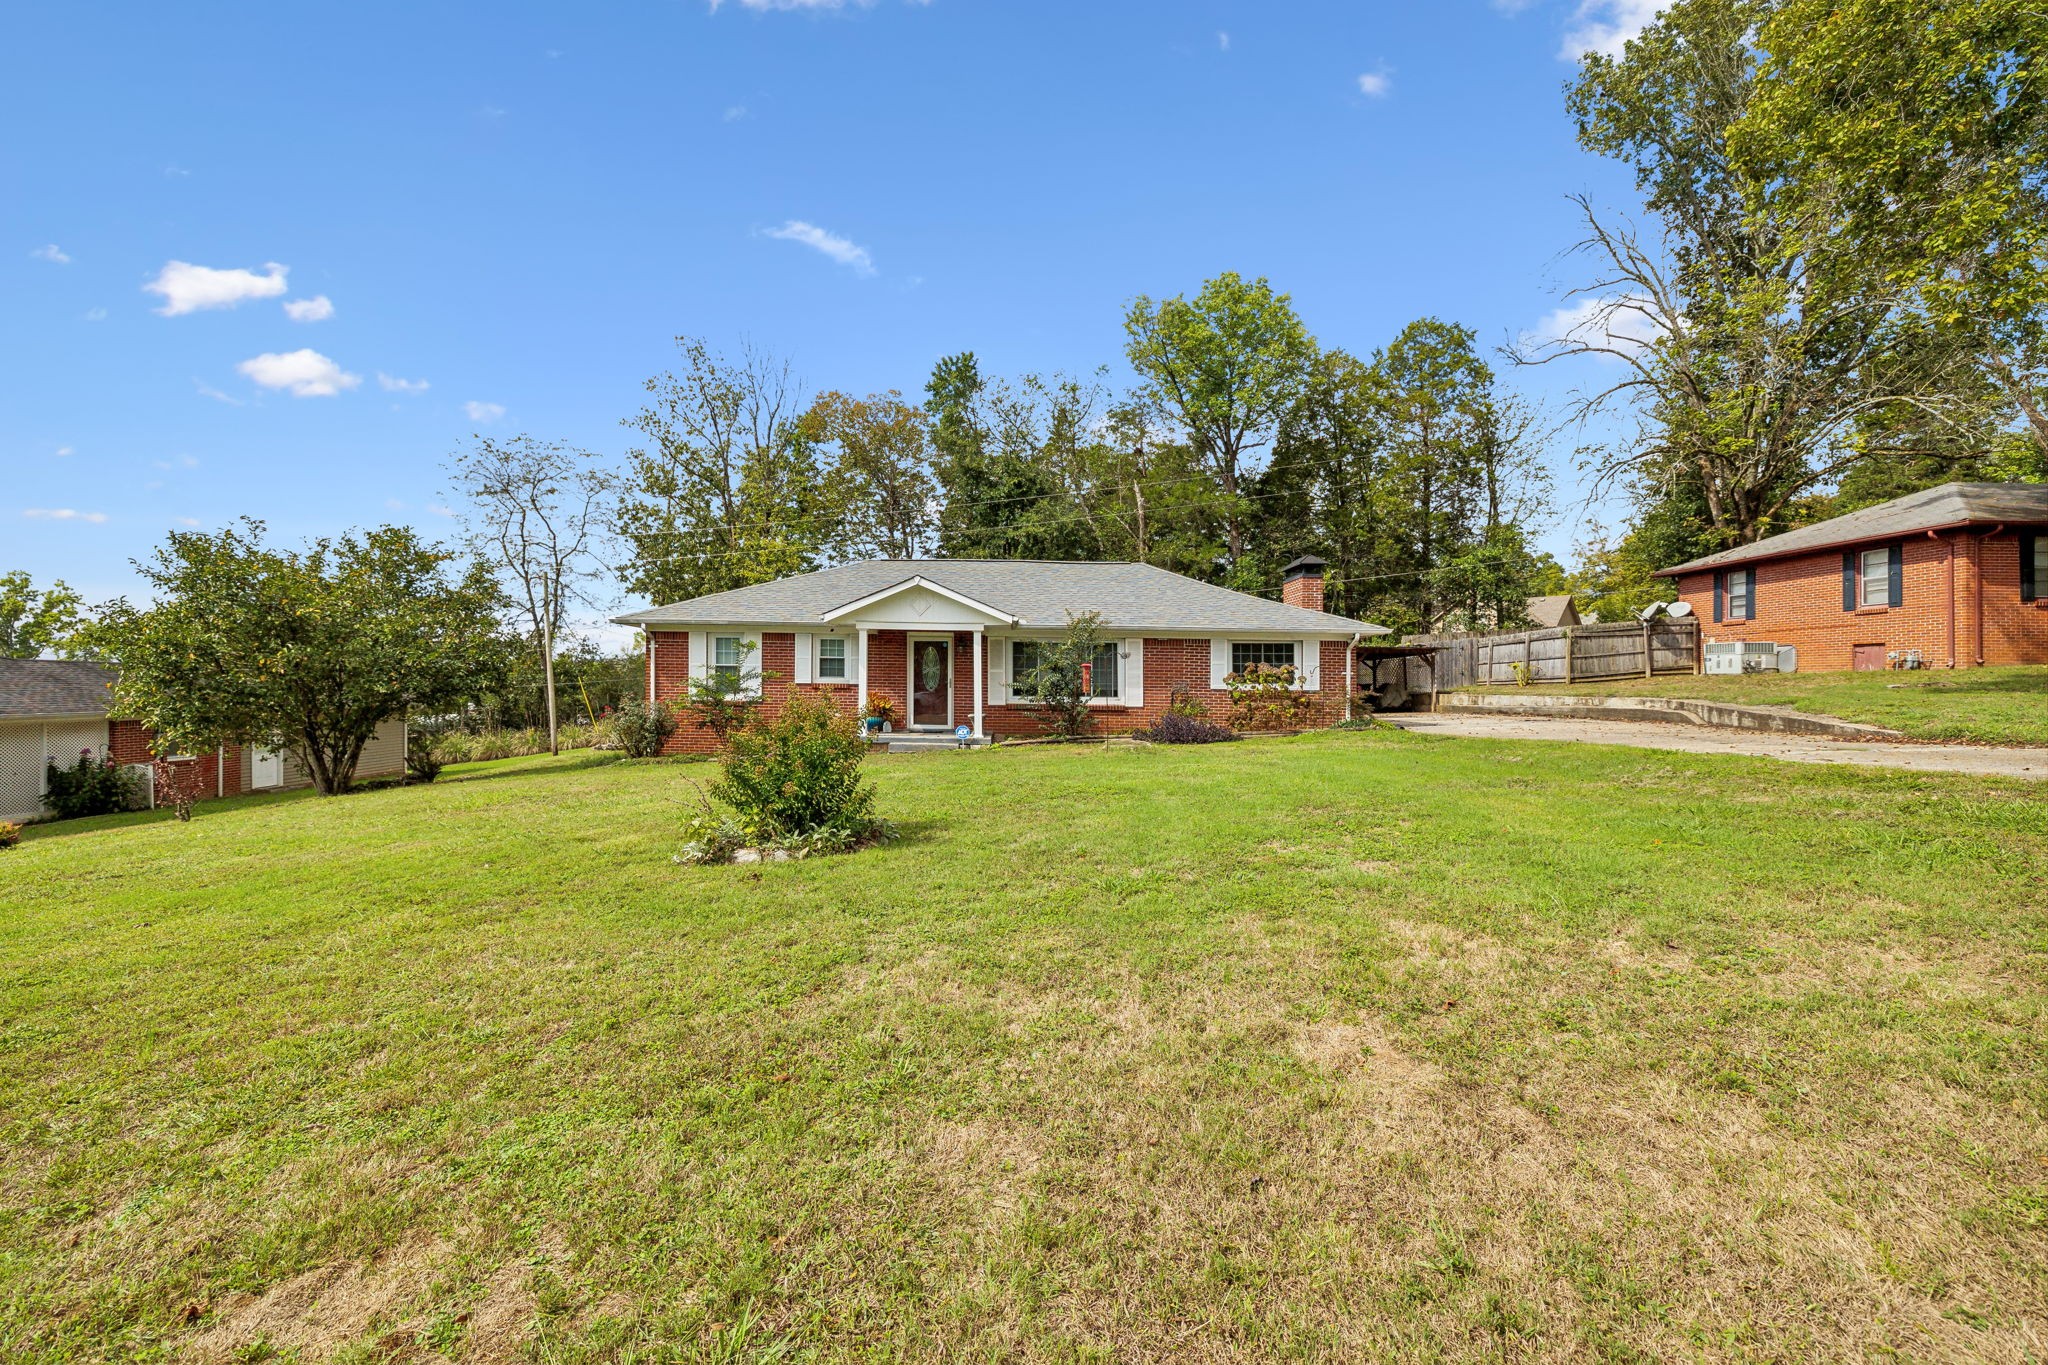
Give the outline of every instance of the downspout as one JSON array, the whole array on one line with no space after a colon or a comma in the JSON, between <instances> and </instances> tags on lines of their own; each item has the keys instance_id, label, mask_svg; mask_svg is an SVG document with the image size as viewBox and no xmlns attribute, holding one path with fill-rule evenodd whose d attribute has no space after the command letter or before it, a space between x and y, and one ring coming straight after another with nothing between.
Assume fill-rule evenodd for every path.
<instances>
[{"instance_id":1,"label":"downspout","mask_svg":"<svg viewBox=\"0 0 2048 1365\"><path fill-rule=\"evenodd\" d=\"M1947 541L1947 667L1952 670L1957 666L1956 645L1956 545L1960 534ZM1930 529L1927 533L1930 538L1939 539L1938 534Z\"/></svg>"},{"instance_id":2,"label":"downspout","mask_svg":"<svg viewBox=\"0 0 2048 1365\"><path fill-rule=\"evenodd\" d=\"M1353 720L1353 711L1355 687L1355 651L1362 636L1355 631L1346 648L1345 691L1344 719L1347 723Z\"/></svg>"},{"instance_id":3,"label":"downspout","mask_svg":"<svg viewBox=\"0 0 2048 1365\"><path fill-rule=\"evenodd\" d=\"M1999 523L1991 531L1978 535L1975 557L1975 667L1985 666L1985 629L1983 595L1984 566L1983 555L1986 540L2001 533L2005 527L2005 523Z\"/></svg>"},{"instance_id":4,"label":"downspout","mask_svg":"<svg viewBox=\"0 0 2048 1365\"><path fill-rule=\"evenodd\" d=\"M217 747L216 756L216 799L224 798L224 747Z\"/></svg>"}]
</instances>

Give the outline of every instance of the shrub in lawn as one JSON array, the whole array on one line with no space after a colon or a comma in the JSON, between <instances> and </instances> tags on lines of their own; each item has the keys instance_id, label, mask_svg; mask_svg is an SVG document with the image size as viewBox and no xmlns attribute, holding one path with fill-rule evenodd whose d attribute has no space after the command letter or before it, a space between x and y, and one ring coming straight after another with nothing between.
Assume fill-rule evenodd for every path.
<instances>
[{"instance_id":1,"label":"shrub in lawn","mask_svg":"<svg viewBox=\"0 0 2048 1365\"><path fill-rule=\"evenodd\" d=\"M1092 611L1071 616L1063 639L1037 645L1037 665L1013 681L1013 688L1044 708L1046 728L1055 735L1073 740L1086 734L1093 721L1090 705L1095 681L1091 675L1101 643L1101 613Z\"/></svg>"},{"instance_id":2,"label":"shrub in lawn","mask_svg":"<svg viewBox=\"0 0 2048 1365\"><path fill-rule=\"evenodd\" d=\"M445 736L443 731L430 724L416 723L407 728L405 765L408 779L419 783L431 783L438 777L444 765L443 751Z\"/></svg>"},{"instance_id":3,"label":"shrub in lawn","mask_svg":"<svg viewBox=\"0 0 2048 1365\"><path fill-rule=\"evenodd\" d=\"M1149 728L1138 732L1135 737L1158 743L1171 744L1204 744L1237 740L1237 735L1228 728L1202 717L1192 717L1170 710Z\"/></svg>"},{"instance_id":4,"label":"shrub in lawn","mask_svg":"<svg viewBox=\"0 0 2048 1365\"><path fill-rule=\"evenodd\" d=\"M1292 665L1253 664L1241 672L1227 675L1224 680L1231 697L1235 727L1243 731L1279 731L1304 729L1308 725L1313 698L1297 689L1298 673Z\"/></svg>"},{"instance_id":5,"label":"shrub in lawn","mask_svg":"<svg viewBox=\"0 0 2048 1365\"><path fill-rule=\"evenodd\" d=\"M829 702L800 695L792 698L779 714L734 732L722 760L723 773L711 794L733 809L746 832L761 844L780 845L828 830L842 832L852 844L874 836L879 826L873 814L875 788L862 780L861 766L870 749L855 722Z\"/></svg>"},{"instance_id":6,"label":"shrub in lawn","mask_svg":"<svg viewBox=\"0 0 2048 1365\"><path fill-rule=\"evenodd\" d=\"M75 764L67 770L51 760L47 764L45 802L58 817L67 819L116 813L141 808L143 795L138 783L106 753L95 759L90 750L82 750Z\"/></svg>"},{"instance_id":7,"label":"shrub in lawn","mask_svg":"<svg viewBox=\"0 0 2048 1365\"><path fill-rule=\"evenodd\" d=\"M660 754L667 739L676 732L677 722L673 710L666 702L625 701L609 719L612 736L627 755L634 758L651 758Z\"/></svg>"},{"instance_id":8,"label":"shrub in lawn","mask_svg":"<svg viewBox=\"0 0 2048 1365\"><path fill-rule=\"evenodd\" d=\"M21 839L22 826L18 823L4 821L0 821L0 849L10 848L18 845Z\"/></svg>"}]
</instances>

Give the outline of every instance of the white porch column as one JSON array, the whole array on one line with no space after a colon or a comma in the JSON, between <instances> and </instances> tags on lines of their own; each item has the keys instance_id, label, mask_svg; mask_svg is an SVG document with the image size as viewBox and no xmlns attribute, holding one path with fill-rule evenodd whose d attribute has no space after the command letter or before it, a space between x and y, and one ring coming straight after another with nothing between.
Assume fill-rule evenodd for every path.
<instances>
[{"instance_id":1,"label":"white porch column","mask_svg":"<svg viewBox=\"0 0 2048 1365\"><path fill-rule=\"evenodd\" d=\"M985 669L984 651L985 631L977 625L973 632L974 680L973 695L973 734L976 739L984 738L984 715Z\"/></svg>"},{"instance_id":2,"label":"white porch column","mask_svg":"<svg viewBox=\"0 0 2048 1365\"><path fill-rule=\"evenodd\" d=\"M868 672L869 632L867 628L861 626L857 631L858 665L857 669L859 694L856 700L857 713L866 714L866 699L868 695Z\"/></svg>"}]
</instances>

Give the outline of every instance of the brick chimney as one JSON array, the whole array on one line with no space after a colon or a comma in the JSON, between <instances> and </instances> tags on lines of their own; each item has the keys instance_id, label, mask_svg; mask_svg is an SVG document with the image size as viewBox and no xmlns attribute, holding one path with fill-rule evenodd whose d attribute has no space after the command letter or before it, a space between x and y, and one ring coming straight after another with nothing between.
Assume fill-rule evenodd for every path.
<instances>
[{"instance_id":1,"label":"brick chimney","mask_svg":"<svg viewBox=\"0 0 2048 1365\"><path fill-rule=\"evenodd\" d=\"M1288 605L1319 611L1323 610L1326 561L1311 555L1303 555L1285 567L1281 600Z\"/></svg>"}]
</instances>

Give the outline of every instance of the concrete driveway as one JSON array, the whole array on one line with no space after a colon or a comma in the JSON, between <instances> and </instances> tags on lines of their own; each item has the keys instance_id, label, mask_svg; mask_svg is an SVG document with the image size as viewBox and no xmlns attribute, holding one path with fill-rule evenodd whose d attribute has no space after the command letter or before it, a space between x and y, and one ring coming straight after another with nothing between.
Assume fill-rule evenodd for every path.
<instances>
[{"instance_id":1,"label":"concrete driveway","mask_svg":"<svg viewBox=\"0 0 2048 1365\"><path fill-rule=\"evenodd\" d=\"M1697 753L1720 753L1767 757L1796 762L1888 767L1920 772L2005 776L2036 780L2048 779L2048 748L1900 744L1834 740L1791 735L1775 735L1671 723L1585 720L1543 717L1469 714L1399 713L1378 717L1412 732L1462 737L1589 743Z\"/></svg>"}]
</instances>

